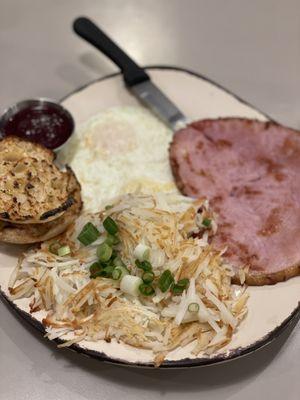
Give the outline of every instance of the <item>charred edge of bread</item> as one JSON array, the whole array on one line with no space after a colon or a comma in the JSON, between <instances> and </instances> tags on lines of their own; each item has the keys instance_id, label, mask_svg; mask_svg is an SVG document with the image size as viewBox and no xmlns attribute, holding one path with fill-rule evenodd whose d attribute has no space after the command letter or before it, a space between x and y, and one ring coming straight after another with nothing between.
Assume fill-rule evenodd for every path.
<instances>
[{"instance_id":1,"label":"charred edge of bread","mask_svg":"<svg viewBox=\"0 0 300 400\"><path fill-rule=\"evenodd\" d=\"M31 146L30 152L27 152L28 156L32 156L31 152L35 150L42 153L48 156L43 158L46 158L52 162L56 159L56 154L53 150L49 149L42 145L36 142L33 142L25 138L21 138L17 136L11 135L7 136L2 139L0 139L0 150L3 150L3 146L9 150L11 150L12 145L16 145L22 147L23 142L26 146ZM26 152L26 149L23 150Z\"/></svg>"},{"instance_id":2,"label":"charred edge of bread","mask_svg":"<svg viewBox=\"0 0 300 400\"><path fill-rule=\"evenodd\" d=\"M70 191L70 195L74 201L72 205L66 211L66 212L56 219L42 224L26 224L0 223L0 241L8 243L21 244L28 244L39 243L53 238L63 233L76 219L82 210L83 204L81 196L81 186L72 170L69 166L65 166L69 174L69 181L68 186Z\"/></svg>"},{"instance_id":3,"label":"charred edge of bread","mask_svg":"<svg viewBox=\"0 0 300 400\"><path fill-rule=\"evenodd\" d=\"M61 213L65 211L74 204L74 198L71 196L68 197L68 198L63 204L56 208L48 211L44 213L40 216L40 220L45 220L56 215Z\"/></svg>"},{"instance_id":4,"label":"charred edge of bread","mask_svg":"<svg viewBox=\"0 0 300 400\"><path fill-rule=\"evenodd\" d=\"M74 199L72 195L69 195L69 196L65 202L64 202L59 206L53 209L47 211L42 214L39 218L40 219L34 220L31 215L25 216L24 216L22 220L12 219L9 214L8 212L4 212L0 213L0 221L7 222L13 224L25 224L23 225L32 224L46 223L54 220L58 218L74 204Z\"/></svg>"},{"instance_id":5,"label":"charred edge of bread","mask_svg":"<svg viewBox=\"0 0 300 400\"><path fill-rule=\"evenodd\" d=\"M62 203L51 209L50 210L44 207L47 211L41 210L44 211L41 215L24 215L21 217L15 217L14 212L10 213L6 211L0 212L0 220L18 224L24 223L25 224L40 223L44 223L54 219L57 218L73 204L74 200L67 192L64 199L61 199ZM66 168L66 172L60 171L61 177L66 181L65 183L67 186L70 179L70 169ZM54 164L50 163L45 159L46 164L50 166L54 166ZM31 158L37 161L35 158ZM55 165L55 168L59 169Z\"/></svg>"},{"instance_id":6,"label":"charred edge of bread","mask_svg":"<svg viewBox=\"0 0 300 400\"><path fill-rule=\"evenodd\" d=\"M284 270L272 273L258 273L249 271L246 275L245 280L245 284L252 286L256 286L273 285L280 282L283 282L289 279L300 275L300 264L296 264L296 265L285 268ZM232 279L232 283L240 285L241 284L238 272Z\"/></svg>"},{"instance_id":7,"label":"charred edge of bread","mask_svg":"<svg viewBox=\"0 0 300 400\"><path fill-rule=\"evenodd\" d=\"M9 220L10 217L8 212L1 212L0 215L0 219L7 220Z\"/></svg>"},{"instance_id":8,"label":"charred edge of bread","mask_svg":"<svg viewBox=\"0 0 300 400\"><path fill-rule=\"evenodd\" d=\"M80 193L80 186L77 186L73 193L74 203L63 215L55 220L42 224L30 224L26 225L22 224L4 224L0 230L0 241L8 243L21 244L28 244L39 243L53 238L61 234L74 222L81 211L83 205Z\"/></svg>"}]
</instances>

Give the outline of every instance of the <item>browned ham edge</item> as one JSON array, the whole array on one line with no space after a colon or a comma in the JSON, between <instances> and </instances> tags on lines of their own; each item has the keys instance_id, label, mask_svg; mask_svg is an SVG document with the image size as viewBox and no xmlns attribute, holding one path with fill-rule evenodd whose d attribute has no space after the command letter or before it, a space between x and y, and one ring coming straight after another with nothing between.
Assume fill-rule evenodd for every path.
<instances>
[{"instance_id":1,"label":"browned ham edge","mask_svg":"<svg viewBox=\"0 0 300 400\"><path fill-rule=\"evenodd\" d=\"M224 118L213 120L200 120L177 132L170 147L170 164L179 190L186 195L193 197L207 197L212 207L218 214L218 232L212 243L219 248L229 246L225 256L237 270L235 281L239 281L238 269L246 266L250 269L246 276L246 283L250 285L274 284L300 274L300 132L273 123L237 118Z\"/></svg>"}]
</instances>

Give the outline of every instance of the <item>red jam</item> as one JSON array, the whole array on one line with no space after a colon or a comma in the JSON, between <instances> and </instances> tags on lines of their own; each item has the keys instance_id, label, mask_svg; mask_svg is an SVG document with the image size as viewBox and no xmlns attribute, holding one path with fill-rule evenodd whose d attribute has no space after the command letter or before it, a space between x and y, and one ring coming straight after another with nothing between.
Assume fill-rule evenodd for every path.
<instances>
[{"instance_id":1,"label":"red jam","mask_svg":"<svg viewBox=\"0 0 300 400\"><path fill-rule=\"evenodd\" d=\"M50 149L56 149L66 142L71 135L74 129L74 121L70 114L62 107L58 104L46 101L42 102L36 101L33 100L15 112L9 112L3 116L0 125L0 138L12 135L27 139L31 141L39 143Z\"/></svg>"}]
</instances>

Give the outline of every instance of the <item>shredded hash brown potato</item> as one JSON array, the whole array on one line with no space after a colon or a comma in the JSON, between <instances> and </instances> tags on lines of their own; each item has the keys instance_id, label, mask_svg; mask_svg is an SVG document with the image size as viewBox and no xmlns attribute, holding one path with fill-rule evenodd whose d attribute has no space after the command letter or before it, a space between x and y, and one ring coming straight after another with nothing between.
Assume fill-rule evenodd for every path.
<instances>
[{"instance_id":1,"label":"shredded hash brown potato","mask_svg":"<svg viewBox=\"0 0 300 400\"><path fill-rule=\"evenodd\" d=\"M139 348L153 350L155 364L160 365L171 350L192 343L193 347L192 354L198 355L201 351L209 355L230 342L232 336L247 313L246 305L248 296L245 286L237 290L230 280L234 274L232 267L222 259L222 253L212 248L209 243L217 228L215 217L204 200L192 200L182 196L170 194L143 195L136 193L122 196L113 200L111 206L98 214L82 215L71 228L58 238L59 242L70 247L71 253L64 256L53 255L48 249L52 242L45 242L38 248L30 250L21 256L9 284L12 299L31 298L30 309L32 313L41 310L47 310L47 316L43 321L49 339L68 338L63 347L84 340L98 341L103 339L107 341L114 339ZM174 294L169 290L162 292L157 285L153 296L133 296L120 290L120 281L102 277L91 279L89 267L98 260L96 253L97 246L104 242L107 234L101 223L109 215L118 225L118 236L120 241L115 247L131 275L141 277L142 271L135 264L135 250L140 243L150 249L149 261L152 265L155 283L164 271L170 270L176 282L184 278L189 279L189 286L180 294ZM93 223L101 234L91 245L84 246L76 239L87 222ZM196 312L189 311L190 304L196 304ZM204 222L209 218L211 222L209 228L205 227Z\"/></svg>"}]
</instances>

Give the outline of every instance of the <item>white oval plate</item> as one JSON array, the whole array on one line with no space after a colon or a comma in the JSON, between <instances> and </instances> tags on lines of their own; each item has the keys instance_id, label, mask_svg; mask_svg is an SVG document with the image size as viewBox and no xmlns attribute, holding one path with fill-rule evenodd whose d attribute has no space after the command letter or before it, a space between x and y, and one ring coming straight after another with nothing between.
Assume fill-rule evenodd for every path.
<instances>
[{"instance_id":1,"label":"white oval plate","mask_svg":"<svg viewBox=\"0 0 300 400\"><path fill-rule=\"evenodd\" d=\"M272 286L256 287L249 287L250 298L248 303L249 313L234 335L230 344L208 357L203 354L196 357L191 354L189 346L177 349L169 354L161 368L177 368L208 365L228 361L255 351L274 340L294 319L299 317L300 305L300 276ZM147 70L154 81L185 114L192 119L211 118L233 116L254 118L266 121L268 117L221 87L201 76L186 70L169 67L152 67ZM137 101L125 88L120 74L114 74L88 85L67 96L62 103L73 115L77 125L101 111L113 106L138 105ZM78 345L73 345L72 349L98 359L124 365L148 367L153 367L153 355L151 351L138 349L113 341L109 344L104 341L94 342L83 341ZM16 263L17 256L22 250L16 246L0 245L0 284L2 297L21 315L40 331L45 332L41 323L43 312L29 315L29 299L10 301L7 285L10 274Z\"/></svg>"}]
</instances>

